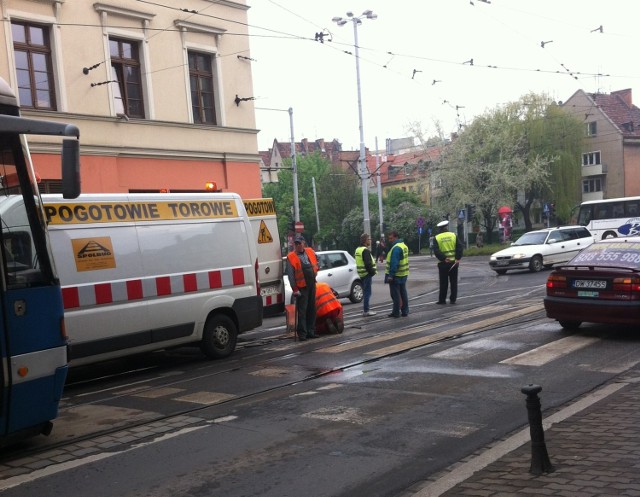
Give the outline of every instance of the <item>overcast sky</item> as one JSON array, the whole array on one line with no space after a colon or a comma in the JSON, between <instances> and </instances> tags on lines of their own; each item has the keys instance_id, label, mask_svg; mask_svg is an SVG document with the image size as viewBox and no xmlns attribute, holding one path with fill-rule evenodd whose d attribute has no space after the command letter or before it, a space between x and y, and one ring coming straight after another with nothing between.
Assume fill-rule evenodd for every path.
<instances>
[{"instance_id":1,"label":"overcast sky","mask_svg":"<svg viewBox=\"0 0 640 497\"><path fill-rule=\"evenodd\" d=\"M476 0L249 0L250 43L258 136L260 150L267 150L274 140L290 141L289 107L293 108L294 135L296 140L338 139L346 150L358 150L360 141L359 132L353 22L340 27L330 19L352 12L357 16L369 8L379 17L375 20L363 19L358 29L364 138L366 146L373 152L376 138L380 149L384 149L385 139L407 137L411 122L419 122L428 136L434 135L436 120L447 135L487 110L532 92L546 93L556 100L565 101L577 90L608 92L632 87L635 101L640 102L640 33L637 29L640 7L639 0L495 0L490 3ZM314 42L315 33L325 32L325 43Z\"/></svg>"}]
</instances>

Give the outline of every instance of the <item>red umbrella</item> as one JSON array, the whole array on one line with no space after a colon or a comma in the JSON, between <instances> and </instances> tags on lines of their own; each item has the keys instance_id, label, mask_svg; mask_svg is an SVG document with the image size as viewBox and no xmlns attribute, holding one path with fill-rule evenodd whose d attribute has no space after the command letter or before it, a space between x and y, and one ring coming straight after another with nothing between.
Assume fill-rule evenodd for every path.
<instances>
[{"instance_id":1,"label":"red umbrella","mask_svg":"<svg viewBox=\"0 0 640 497\"><path fill-rule=\"evenodd\" d=\"M498 209L498 214L502 215L505 214L510 214L513 212L511 208L507 206L503 206Z\"/></svg>"}]
</instances>

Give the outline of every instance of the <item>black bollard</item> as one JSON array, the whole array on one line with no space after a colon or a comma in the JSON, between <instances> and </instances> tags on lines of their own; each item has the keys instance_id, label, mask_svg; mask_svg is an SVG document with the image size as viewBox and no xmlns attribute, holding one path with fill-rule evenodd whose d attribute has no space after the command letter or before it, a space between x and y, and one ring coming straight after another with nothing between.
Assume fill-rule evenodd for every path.
<instances>
[{"instance_id":1,"label":"black bollard","mask_svg":"<svg viewBox=\"0 0 640 497\"><path fill-rule=\"evenodd\" d=\"M537 394L542 390L541 386L530 384L521 389L521 392L527 396L526 403L530 428L531 444L531 461L530 474L539 475L543 473L552 473L554 468L549 459L544 438L544 433L542 423L541 404Z\"/></svg>"}]
</instances>

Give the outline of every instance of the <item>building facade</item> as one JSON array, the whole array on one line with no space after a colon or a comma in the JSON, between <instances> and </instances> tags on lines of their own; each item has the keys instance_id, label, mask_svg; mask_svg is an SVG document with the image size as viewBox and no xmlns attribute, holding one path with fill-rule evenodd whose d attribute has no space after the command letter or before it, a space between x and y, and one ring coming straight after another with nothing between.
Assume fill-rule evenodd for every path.
<instances>
[{"instance_id":1,"label":"building facade","mask_svg":"<svg viewBox=\"0 0 640 497\"><path fill-rule=\"evenodd\" d=\"M23 116L76 124L81 134L81 172L83 192L203 191L206 182L215 181L219 190L236 192L245 197L258 197L261 193L260 168L255 120L246 4L245 0L185 0L175 7L134 0L107 0L103 2L80 0L0 0L3 21L0 25L0 36L6 52L0 59L0 76L6 80L18 95ZM34 165L41 179L42 191L55 191L60 178L59 158L52 140L39 136L29 143Z\"/></svg>"},{"instance_id":2,"label":"building facade","mask_svg":"<svg viewBox=\"0 0 640 497\"><path fill-rule=\"evenodd\" d=\"M383 157L380 162L379 170L383 196L387 196L390 190L395 189L416 193L426 205L432 205L432 197L431 184L434 167L439 163L442 153L443 147L430 147L418 151Z\"/></svg>"},{"instance_id":3,"label":"building facade","mask_svg":"<svg viewBox=\"0 0 640 497\"><path fill-rule=\"evenodd\" d=\"M589 93L579 90L561 105L567 111L584 121L586 138L582 156L582 201L640 195L640 109L633 104L631 89L624 89L607 94Z\"/></svg>"}]
</instances>

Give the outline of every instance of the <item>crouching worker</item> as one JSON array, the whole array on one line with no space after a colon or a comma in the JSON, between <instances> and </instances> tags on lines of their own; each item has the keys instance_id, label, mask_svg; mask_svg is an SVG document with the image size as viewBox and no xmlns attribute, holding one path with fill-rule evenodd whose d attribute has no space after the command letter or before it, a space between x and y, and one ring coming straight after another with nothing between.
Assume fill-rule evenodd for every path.
<instances>
[{"instance_id":1,"label":"crouching worker","mask_svg":"<svg viewBox=\"0 0 640 497\"><path fill-rule=\"evenodd\" d=\"M316 332L332 333L333 334L342 333L344 329L343 314L342 305L334 295L332 290L327 283L316 282Z\"/></svg>"}]
</instances>

